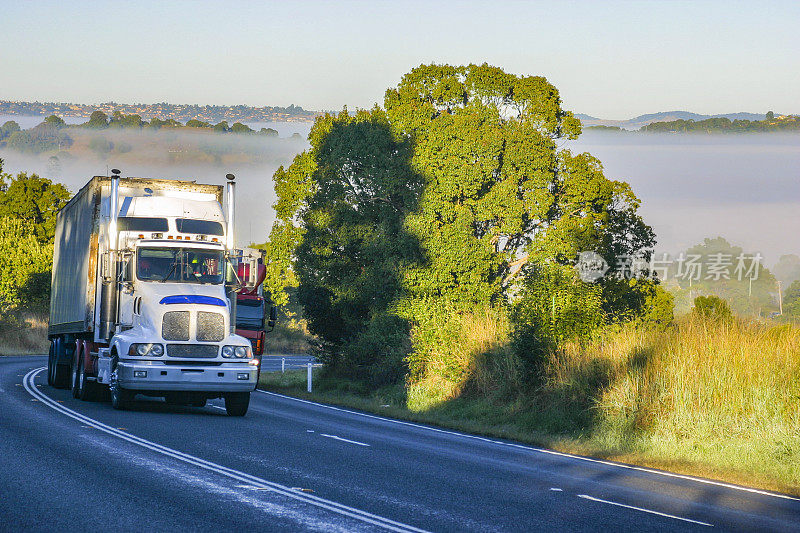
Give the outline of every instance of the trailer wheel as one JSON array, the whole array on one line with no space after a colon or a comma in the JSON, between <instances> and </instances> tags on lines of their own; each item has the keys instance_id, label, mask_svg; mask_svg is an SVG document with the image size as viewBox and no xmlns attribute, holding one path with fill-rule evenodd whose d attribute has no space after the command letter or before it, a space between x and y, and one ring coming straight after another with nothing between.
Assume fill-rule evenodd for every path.
<instances>
[{"instance_id":1,"label":"trailer wheel","mask_svg":"<svg viewBox=\"0 0 800 533\"><path fill-rule=\"evenodd\" d=\"M236 392L234 393L227 393L225 396L225 405L226 411L229 416L244 416L248 410L250 398L250 392Z\"/></svg>"},{"instance_id":2,"label":"trailer wheel","mask_svg":"<svg viewBox=\"0 0 800 533\"><path fill-rule=\"evenodd\" d=\"M77 349L71 367L71 389L73 398L78 399L80 395L79 386L79 382L80 360Z\"/></svg>"},{"instance_id":3,"label":"trailer wheel","mask_svg":"<svg viewBox=\"0 0 800 533\"><path fill-rule=\"evenodd\" d=\"M98 396L98 386L96 382L88 380L84 357L82 352L79 359L78 382L79 380L78 389L78 398L84 401L94 401Z\"/></svg>"},{"instance_id":4,"label":"trailer wheel","mask_svg":"<svg viewBox=\"0 0 800 533\"><path fill-rule=\"evenodd\" d=\"M132 392L121 387L118 382L116 368L112 373L110 387L109 387L111 399L112 407L117 410L128 410L133 399L133 394Z\"/></svg>"},{"instance_id":5,"label":"trailer wheel","mask_svg":"<svg viewBox=\"0 0 800 533\"><path fill-rule=\"evenodd\" d=\"M63 352L65 351L64 340L62 337L56 337L51 344L53 348L53 366L52 370L53 374L53 385L55 388L64 389L70 388L70 367L67 365L59 364L59 362L65 355Z\"/></svg>"},{"instance_id":6,"label":"trailer wheel","mask_svg":"<svg viewBox=\"0 0 800 533\"><path fill-rule=\"evenodd\" d=\"M48 372L47 381L49 386L54 386L54 373L55 375L54 366L55 366L54 359L54 341L51 340L48 357Z\"/></svg>"}]
</instances>

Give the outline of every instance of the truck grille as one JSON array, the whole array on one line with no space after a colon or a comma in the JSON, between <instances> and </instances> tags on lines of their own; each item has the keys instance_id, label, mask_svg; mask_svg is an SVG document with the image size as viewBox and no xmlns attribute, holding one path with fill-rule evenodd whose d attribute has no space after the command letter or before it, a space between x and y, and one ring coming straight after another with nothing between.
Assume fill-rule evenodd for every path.
<instances>
[{"instance_id":1,"label":"truck grille","mask_svg":"<svg viewBox=\"0 0 800 533\"><path fill-rule=\"evenodd\" d=\"M162 324L162 337L166 340L189 341L189 331L190 315L189 311L171 311L164 314Z\"/></svg>"},{"instance_id":2,"label":"truck grille","mask_svg":"<svg viewBox=\"0 0 800 533\"><path fill-rule=\"evenodd\" d=\"M225 337L224 319L223 315L219 313L207 312L199 311L197 315L197 328L196 337L198 341L209 342L219 342Z\"/></svg>"},{"instance_id":3,"label":"truck grille","mask_svg":"<svg viewBox=\"0 0 800 533\"><path fill-rule=\"evenodd\" d=\"M167 344L167 355L171 357L192 358L215 358L218 354L219 347L215 345L201 344Z\"/></svg>"}]
</instances>

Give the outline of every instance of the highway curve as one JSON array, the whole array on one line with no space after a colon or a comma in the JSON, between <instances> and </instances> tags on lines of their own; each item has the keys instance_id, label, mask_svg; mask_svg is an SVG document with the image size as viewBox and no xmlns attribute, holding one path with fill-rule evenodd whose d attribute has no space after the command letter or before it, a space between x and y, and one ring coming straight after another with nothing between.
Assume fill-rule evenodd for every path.
<instances>
[{"instance_id":1,"label":"highway curve","mask_svg":"<svg viewBox=\"0 0 800 533\"><path fill-rule=\"evenodd\" d=\"M246 418L226 417L220 400L201 408L171 407L159 400L140 402L133 411L114 411L108 402L82 402L46 385L46 357L0 357L0 530L225 531L251 529L270 531L318 530L323 531L651 531L800 530L800 499L731 485L555 453L513 443L476 437L259 392L255 392Z\"/></svg>"}]
</instances>

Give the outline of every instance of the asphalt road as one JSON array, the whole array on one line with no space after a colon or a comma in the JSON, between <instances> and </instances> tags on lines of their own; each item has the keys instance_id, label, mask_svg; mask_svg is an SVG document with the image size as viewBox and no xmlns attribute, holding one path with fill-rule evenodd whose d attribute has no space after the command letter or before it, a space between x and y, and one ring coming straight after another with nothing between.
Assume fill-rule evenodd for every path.
<instances>
[{"instance_id":1,"label":"asphalt road","mask_svg":"<svg viewBox=\"0 0 800 533\"><path fill-rule=\"evenodd\" d=\"M227 417L219 400L203 408L171 407L160 401L141 401L133 411L114 411L108 402L82 402L46 385L45 357L0 357L0 530L225 531L251 529L270 531L419 531L617 531L800 530L800 499L729 485L551 452L513 443L467 435L306 402L264 392L254 393L246 418Z\"/></svg>"}]
</instances>

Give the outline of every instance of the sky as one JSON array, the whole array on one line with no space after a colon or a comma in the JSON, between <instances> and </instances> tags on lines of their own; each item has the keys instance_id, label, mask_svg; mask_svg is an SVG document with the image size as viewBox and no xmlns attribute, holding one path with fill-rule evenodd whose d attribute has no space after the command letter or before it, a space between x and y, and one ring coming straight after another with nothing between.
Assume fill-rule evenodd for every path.
<instances>
[{"instance_id":1,"label":"sky","mask_svg":"<svg viewBox=\"0 0 800 533\"><path fill-rule=\"evenodd\" d=\"M603 118L622 119L657 111L684 110L707 114L746 112L800 113L800 2L671 1L657 2L399 2L247 2L159 1L113 2L0 0L0 100L149 103L154 102L299 106L317 111L372 106L414 66L430 62L460 64L487 62L517 74L546 76L560 91L565 108Z\"/></svg>"}]
</instances>

